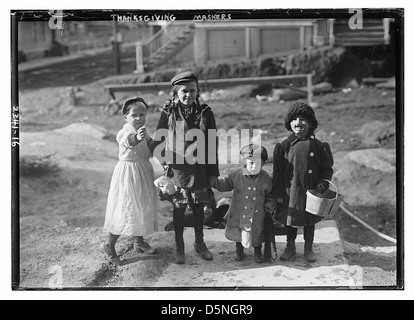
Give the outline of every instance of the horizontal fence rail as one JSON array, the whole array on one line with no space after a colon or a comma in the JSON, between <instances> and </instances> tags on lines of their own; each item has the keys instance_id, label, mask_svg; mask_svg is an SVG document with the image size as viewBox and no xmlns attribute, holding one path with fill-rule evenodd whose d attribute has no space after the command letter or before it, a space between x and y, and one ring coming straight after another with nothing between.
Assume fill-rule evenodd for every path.
<instances>
[{"instance_id":1,"label":"horizontal fence rail","mask_svg":"<svg viewBox=\"0 0 414 320\"><path fill-rule=\"evenodd\" d=\"M297 91L304 91L294 82L306 80L307 85L307 89L305 92L307 93L308 103L311 104L313 99L312 84L312 74L298 74L294 75L287 75L275 76L257 77L235 78L219 79L199 80L199 86L205 88L219 86L221 87L254 84L260 84L275 83L284 84L283 87L287 87ZM136 92L171 89L171 82L154 82L152 83L129 84L115 85L106 85L105 90L108 96L108 108L112 99L116 101L115 93L120 92Z\"/></svg>"}]
</instances>

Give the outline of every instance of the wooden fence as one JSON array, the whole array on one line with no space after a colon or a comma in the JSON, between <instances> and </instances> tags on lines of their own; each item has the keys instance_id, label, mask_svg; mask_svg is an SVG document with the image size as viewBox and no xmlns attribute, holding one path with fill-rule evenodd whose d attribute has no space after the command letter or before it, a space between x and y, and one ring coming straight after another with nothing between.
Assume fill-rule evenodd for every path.
<instances>
[{"instance_id":1,"label":"wooden fence","mask_svg":"<svg viewBox=\"0 0 414 320\"><path fill-rule=\"evenodd\" d=\"M199 84L204 90L213 87L221 87L254 84L278 84L296 91L306 92L308 103L311 104L313 99L312 82L312 74L298 74L294 75L271 76L261 77L232 78L224 79L219 79L199 80ZM114 94L121 92L133 92L135 93L149 91L170 90L171 86L170 82L156 82L152 83L129 84L117 85L108 85L104 87L107 95L107 105L108 111L111 103L117 102L116 95ZM306 85L307 90L303 90L293 84L297 81L302 81L306 79L307 87Z\"/></svg>"}]
</instances>

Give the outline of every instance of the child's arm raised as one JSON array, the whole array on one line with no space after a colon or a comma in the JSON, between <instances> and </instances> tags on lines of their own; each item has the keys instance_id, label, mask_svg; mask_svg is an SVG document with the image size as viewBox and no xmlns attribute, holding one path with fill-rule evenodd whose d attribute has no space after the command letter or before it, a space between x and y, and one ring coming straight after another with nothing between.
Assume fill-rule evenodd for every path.
<instances>
[{"instance_id":1,"label":"child's arm raised","mask_svg":"<svg viewBox=\"0 0 414 320\"><path fill-rule=\"evenodd\" d=\"M147 134L147 130L144 126L140 128L139 127L137 134L131 135L128 138L129 143L131 146L135 146L144 140Z\"/></svg>"}]
</instances>

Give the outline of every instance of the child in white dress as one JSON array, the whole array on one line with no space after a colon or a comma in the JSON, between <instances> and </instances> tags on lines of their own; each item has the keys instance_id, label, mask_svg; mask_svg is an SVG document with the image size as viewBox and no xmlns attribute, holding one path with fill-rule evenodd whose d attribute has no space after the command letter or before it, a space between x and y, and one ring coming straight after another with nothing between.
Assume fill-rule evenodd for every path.
<instances>
[{"instance_id":1,"label":"child in white dress","mask_svg":"<svg viewBox=\"0 0 414 320\"><path fill-rule=\"evenodd\" d=\"M157 193L154 183L154 173L153 168L149 160L152 155L149 145L152 140L148 135L145 125L147 110L147 105L142 98L133 98L126 101L121 109L126 122L123 127L118 133L116 138L119 145L119 160L114 170L108 195L104 227L104 231L109 233L108 239L102 243L100 248L111 262L119 265L120 261L116 253L115 245L120 235L133 237L134 250L139 252L156 253L155 249L145 242L143 237L158 230L158 221L156 213Z\"/></svg>"}]
</instances>

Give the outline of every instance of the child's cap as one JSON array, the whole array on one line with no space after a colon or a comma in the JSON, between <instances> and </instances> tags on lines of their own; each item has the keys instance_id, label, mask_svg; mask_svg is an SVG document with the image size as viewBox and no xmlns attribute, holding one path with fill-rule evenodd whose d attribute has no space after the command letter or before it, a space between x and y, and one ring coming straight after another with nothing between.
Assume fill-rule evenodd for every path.
<instances>
[{"instance_id":1,"label":"child's cap","mask_svg":"<svg viewBox=\"0 0 414 320\"><path fill-rule=\"evenodd\" d=\"M264 163L268 158L268 153L265 147L262 146L257 144L250 144L245 146L240 150L240 153L243 159L251 158L256 156L261 158Z\"/></svg>"},{"instance_id":2,"label":"child's cap","mask_svg":"<svg viewBox=\"0 0 414 320\"><path fill-rule=\"evenodd\" d=\"M148 107L146 103L143 98L139 97L134 97L125 101L122 107L121 111L123 115L125 115L127 111L127 108L132 104L137 103L135 102L139 102L143 104L144 104L145 108L148 109Z\"/></svg>"},{"instance_id":3,"label":"child's cap","mask_svg":"<svg viewBox=\"0 0 414 320\"><path fill-rule=\"evenodd\" d=\"M198 79L196 75L191 71L187 71L179 73L178 74L174 76L171 80L171 83L174 87L174 85L190 81L194 81L198 82Z\"/></svg>"},{"instance_id":4,"label":"child's cap","mask_svg":"<svg viewBox=\"0 0 414 320\"><path fill-rule=\"evenodd\" d=\"M295 102L290 108L285 118L285 126L287 130L292 131L290 124L293 119L298 116L302 116L308 120L311 128L312 128L312 131L316 129L318 125L318 122L316 118L314 110L307 104L303 102Z\"/></svg>"}]
</instances>

